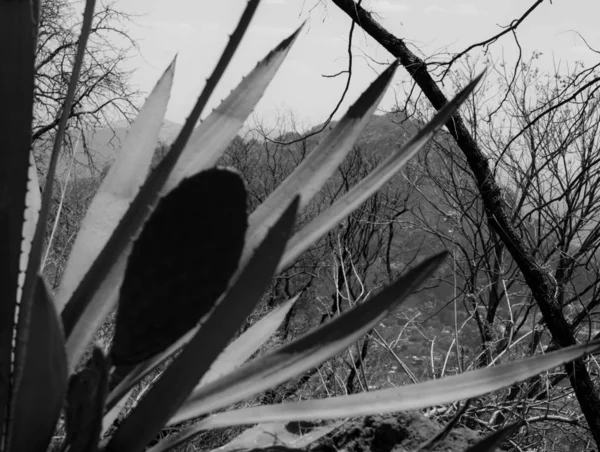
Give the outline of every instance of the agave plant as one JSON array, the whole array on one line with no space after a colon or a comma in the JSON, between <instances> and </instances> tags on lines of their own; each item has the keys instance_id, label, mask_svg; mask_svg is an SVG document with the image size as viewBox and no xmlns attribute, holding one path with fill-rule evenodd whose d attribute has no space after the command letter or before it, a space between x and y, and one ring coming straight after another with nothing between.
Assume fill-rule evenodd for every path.
<instances>
[{"instance_id":1,"label":"agave plant","mask_svg":"<svg viewBox=\"0 0 600 452\"><path fill-rule=\"evenodd\" d=\"M40 266L54 175L90 27L94 1L87 0L82 31L42 196L39 192L31 142L35 47L40 0L0 0L0 134L3 138L0 165L0 451L47 451L58 422L64 422L66 434L59 449L75 452L103 451L141 452L163 427L203 417L200 421L157 443L151 451L171 450L205 429L259 423L236 441L236 448L256 447L254 432L275 432L286 421L335 419L421 408L477 396L520 381L600 349L598 341L523 360L421 384L341 397L217 412L283 382L329 359L356 341L402 303L445 259L444 253L428 258L364 303L310 333L252 361L246 362L277 329L296 299L289 300L234 340L236 332L257 304L274 274L286 267L388 181L448 120L480 80L473 80L414 137L310 224L292 235L296 214L317 193L347 155L390 83L397 64L391 64L357 100L342 119L296 169L251 215L246 215L246 191L241 178L235 171L214 166L264 92L298 35L299 30L276 46L205 120L196 126L206 103L242 39L259 2L251 0L180 134L156 170L149 171L173 80L175 61L166 69L131 126L122 151L108 173L89 208L69 258L59 290L52 296L41 274ZM78 366L99 328L118 303L115 333L108 354L96 346L81 371ZM133 388L160 365L167 366L133 409L122 411ZM491 436L471 450L492 450L513 427ZM334 428L335 423L311 433L310 442ZM310 440L292 437L287 445L305 446Z\"/></svg>"}]
</instances>

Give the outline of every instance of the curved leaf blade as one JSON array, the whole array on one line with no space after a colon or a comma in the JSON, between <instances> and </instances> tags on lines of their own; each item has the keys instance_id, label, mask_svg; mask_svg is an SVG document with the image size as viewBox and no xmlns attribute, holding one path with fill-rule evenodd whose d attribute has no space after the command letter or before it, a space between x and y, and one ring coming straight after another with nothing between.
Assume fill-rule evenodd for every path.
<instances>
[{"instance_id":1,"label":"curved leaf blade","mask_svg":"<svg viewBox=\"0 0 600 452\"><path fill-rule=\"evenodd\" d=\"M12 422L12 432L9 449L15 451L44 450L49 442L59 416L67 389L67 369L63 335L58 315L44 280L38 277L32 308L28 349L22 373L21 383L14 399L14 416Z\"/></svg>"},{"instance_id":2,"label":"curved leaf blade","mask_svg":"<svg viewBox=\"0 0 600 452\"><path fill-rule=\"evenodd\" d=\"M124 261L131 248L132 238L137 236L159 201L166 181L180 156L207 102L240 43L259 4L259 0L249 0L246 7L219 60L178 136L167 154L146 181L100 253L71 296L62 317L67 337L67 355L71 366L81 357L96 331L89 328L88 323L101 324L105 316L89 314L88 306L91 302L101 312L104 307L103 301L107 299L116 300L116 283L120 284L123 270L114 266L125 265ZM71 334L75 328L77 335Z\"/></svg>"},{"instance_id":3,"label":"curved leaf blade","mask_svg":"<svg viewBox=\"0 0 600 452\"><path fill-rule=\"evenodd\" d=\"M193 132L178 162L165 185L165 191L171 191L183 178L191 176L214 165L242 126L261 98L283 62L301 30L303 25L284 40L267 55L241 82L229 95Z\"/></svg>"},{"instance_id":4,"label":"curved leaf blade","mask_svg":"<svg viewBox=\"0 0 600 452\"><path fill-rule=\"evenodd\" d=\"M374 170L310 223L294 235L287 248L278 271L280 271L294 262L301 254L349 215L393 177L435 134L451 117L473 91L483 76L482 73L472 81L438 112L431 121L399 150L388 157Z\"/></svg>"},{"instance_id":5,"label":"curved leaf blade","mask_svg":"<svg viewBox=\"0 0 600 452\"><path fill-rule=\"evenodd\" d=\"M117 367L135 365L163 351L199 322L200 318L211 310L237 268L243 247L247 223L246 191L242 179L237 173L222 169L211 169L186 179L162 200L134 244L121 289L113 342L110 356Z\"/></svg>"},{"instance_id":6,"label":"curved leaf blade","mask_svg":"<svg viewBox=\"0 0 600 452\"><path fill-rule=\"evenodd\" d=\"M297 300L299 294L276 308L252 326L225 348L215 361L196 387L197 388L214 380L220 376L228 373L240 366L246 361L275 333ZM197 331L197 327L190 331L168 349L156 357L141 364L131 371L109 396L107 400L108 409L111 410L116 403L123 400L134 385L147 375L179 349L187 344Z\"/></svg>"},{"instance_id":7,"label":"curved leaf blade","mask_svg":"<svg viewBox=\"0 0 600 452\"><path fill-rule=\"evenodd\" d=\"M279 328L285 319L290 310L299 297L297 294L296 296L277 307L263 318L257 322L225 348L202 378L196 387L199 388L231 372L246 362Z\"/></svg>"},{"instance_id":8,"label":"curved leaf blade","mask_svg":"<svg viewBox=\"0 0 600 452\"><path fill-rule=\"evenodd\" d=\"M293 227L298 207L297 196L257 249L246 267L240 272L238 277L193 338L122 424L108 444L108 450L134 452L142 450L160 430L189 395L198 381L207 371L233 335L256 306L272 277Z\"/></svg>"},{"instance_id":9,"label":"curved leaf blade","mask_svg":"<svg viewBox=\"0 0 600 452\"><path fill-rule=\"evenodd\" d=\"M193 427L195 432L208 429L266 422L304 421L342 418L420 409L435 405L441 405L480 396L527 379L571 361L600 351L600 339L586 344L569 347L550 353L474 371L417 384L339 397L255 407L221 413L210 416Z\"/></svg>"},{"instance_id":10,"label":"curved leaf blade","mask_svg":"<svg viewBox=\"0 0 600 452\"><path fill-rule=\"evenodd\" d=\"M40 9L32 2L1 2L0 7L0 59L2 66L0 73L0 98L5 106L11 106L0 109L0 135L3 141L0 156L0 447L3 443L6 423L6 407L12 392L11 386L13 356L12 342L15 319L17 290L20 271L23 224L23 214L27 205L26 201L31 140L31 127L33 116L34 70L37 24Z\"/></svg>"},{"instance_id":11,"label":"curved leaf blade","mask_svg":"<svg viewBox=\"0 0 600 452\"><path fill-rule=\"evenodd\" d=\"M250 216L246 248L242 262L244 262L256 243L261 240L267 230L281 213L285 205L286 200L297 193L301 196L300 208L304 207L329 179L350 151L356 140L368 122L388 87L398 65L397 60L387 68L369 87L349 109L346 114L323 140Z\"/></svg>"},{"instance_id":12,"label":"curved leaf blade","mask_svg":"<svg viewBox=\"0 0 600 452\"><path fill-rule=\"evenodd\" d=\"M254 360L231 374L196 390L176 414L169 421L169 425L189 420L244 399L285 381L294 376L320 364L343 350L360 338L375 326L393 310L397 308L411 292L417 288L443 261L447 254L445 252L425 260L368 301L358 306L311 332L263 357Z\"/></svg>"},{"instance_id":13,"label":"curved leaf blade","mask_svg":"<svg viewBox=\"0 0 600 452\"><path fill-rule=\"evenodd\" d=\"M175 57L156 84L129 130L119 153L110 168L91 203L83 220L67 262L57 296L58 309L62 311L77 285L89 269L130 205L148 175L169 99L173 81L176 62Z\"/></svg>"}]
</instances>

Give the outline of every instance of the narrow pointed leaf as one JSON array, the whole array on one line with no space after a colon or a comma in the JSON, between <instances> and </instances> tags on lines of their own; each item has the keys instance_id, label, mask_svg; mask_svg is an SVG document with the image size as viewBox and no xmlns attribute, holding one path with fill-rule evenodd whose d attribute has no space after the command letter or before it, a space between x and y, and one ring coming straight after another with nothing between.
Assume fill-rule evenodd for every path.
<instances>
[{"instance_id":1,"label":"narrow pointed leaf","mask_svg":"<svg viewBox=\"0 0 600 452\"><path fill-rule=\"evenodd\" d=\"M67 262L57 297L58 308L61 312L77 285L86 273L114 230L138 192L149 172L170 95L174 75L176 59L174 59L156 84L129 130L120 151L99 188L83 220Z\"/></svg>"},{"instance_id":2,"label":"narrow pointed leaf","mask_svg":"<svg viewBox=\"0 0 600 452\"><path fill-rule=\"evenodd\" d=\"M232 373L195 391L185 404L169 422L170 425L194 418L244 399L283 382L301 373L318 365L342 351L359 339L402 303L445 259L447 253L443 253L427 259L398 279L371 299L315 330L263 357L256 359Z\"/></svg>"},{"instance_id":3,"label":"narrow pointed leaf","mask_svg":"<svg viewBox=\"0 0 600 452\"><path fill-rule=\"evenodd\" d=\"M70 377L67 400L66 417L66 425L67 435L65 441L69 446L69 452L96 452L102 428L102 415L108 388L108 363L101 349L95 347L86 368Z\"/></svg>"},{"instance_id":4,"label":"narrow pointed leaf","mask_svg":"<svg viewBox=\"0 0 600 452\"><path fill-rule=\"evenodd\" d=\"M442 405L470 398L477 397L527 379L571 361L600 351L600 341L596 340L587 344L573 346L550 353L474 371L417 384L345 396L248 408L212 415L194 426L194 434L202 430L265 422L307 421L353 417L422 409L435 405Z\"/></svg>"},{"instance_id":5,"label":"narrow pointed leaf","mask_svg":"<svg viewBox=\"0 0 600 452\"><path fill-rule=\"evenodd\" d=\"M246 361L276 332L299 296L296 296L276 308L252 326L225 348L212 365L209 370L203 377L197 387L206 384L222 375L226 374L240 366ZM123 381L112 391L107 400L107 406L110 410L117 402L122 401L133 387L137 383L160 365L170 356L186 344L197 333L197 328L194 328L164 352L154 358L139 365L127 375Z\"/></svg>"},{"instance_id":6,"label":"narrow pointed leaf","mask_svg":"<svg viewBox=\"0 0 600 452\"><path fill-rule=\"evenodd\" d=\"M257 249L246 267L242 270L232 286L193 338L146 395L124 421L109 443L108 450L133 452L142 451L189 395L202 376L207 372L211 365L260 300L272 277L293 227L298 207L297 196Z\"/></svg>"},{"instance_id":7,"label":"narrow pointed leaf","mask_svg":"<svg viewBox=\"0 0 600 452\"><path fill-rule=\"evenodd\" d=\"M67 92L61 109L45 183L39 215L30 249L19 308L14 351L14 366L12 378L14 393L18 394L21 383L24 377L25 365L28 361L27 357L31 327L33 305L35 301L35 293L40 270L47 223L52 198L54 178L63 141L74 100L87 43L91 30L95 5L95 0L86 0L83 15L82 29L77 41L77 49L69 79ZM17 399L12 399L9 407L8 422L6 431L7 443L10 444L13 431L12 416L20 408L15 405ZM34 22L38 22L38 11L31 16ZM30 2L37 10L39 7L39 1Z\"/></svg>"},{"instance_id":8,"label":"narrow pointed leaf","mask_svg":"<svg viewBox=\"0 0 600 452\"><path fill-rule=\"evenodd\" d=\"M211 169L186 179L161 201L134 245L121 289L111 356L113 364L117 366L135 365L163 351L199 322L200 318L211 310L236 270L242 252L247 223L246 189L239 175L231 171L220 169Z\"/></svg>"},{"instance_id":9,"label":"narrow pointed leaf","mask_svg":"<svg viewBox=\"0 0 600 452\"><path fill-rule=\"evenodd\" d=\"M129 399L133 393L133 388L132 388L110 408L107 408L107 413L103 416L102 423L102 436L104 436L111 427L126 406Z\"/></svg>"},{"instance_id":10,"label":"narrow pointed leaf","mask_svg":"<svg viewBox=\"0 0 600 452\"><path fill-rule=\"evenodd\" d=\"M284 60L302 28L302 25L290 36L284 40L266 56L238 86L193 132L176 166L170 176L165 186L165 191L171 191L182 179L214 166L231 141L235 136L262 96Z\"/></svg>"},{"instance_id":11,"label":"narrow pointed leaf","mask_svg":"<svg viewBox=\"0 0 600 452\"><path fill-rule=\"evenodd\" d=\"M523 424L521 423L515 423L504 428L491 434L482 440L467 449L465 452L492 452L496 450L502 443L506 439L513 434L516 433Z\"/></svg>"},{"instance_id":12,"label":"narrow pointed leaf","mask_svg":"<svg viewBox=\"0 0 600 452\"><path fill-rule=\"evenodd\" d=\"M434 135L450 118L472 92L482 78L483 73L472 81L438 112L431 121L399 150L388 157L373 171L309 224L294 235L290 242L280 265L279 271L293 263L301 254L349 215L393 177Z\"/></svg>"},{"instance_id":13,"label":"narrow pointed leaf","mask_svg":"<svg viewBox=\"0 0 600 452\"><path fill-rule=\"evenodd\" d=\"M63 334L56 309L43 279L39 276L34 298L31 316L31 329L28 342L28 350L23 369L21 383L14 400L15 407L10 445L10 450L17 451L44 450L52 435L62 407L67 388L67 368Z\"/></svg>"},{"instance_id":14,"label":"narrow pointed leaf","mask_svg":"<svg viewBox=\"0 0 600 452\"><path fill-rule=\"evenodd\" d=\"M256 323L226 347L200 381L196 387L198 388L227 374L244 364L279 328L299 296L299 294L276 308Z\"/></svg>"},{"instance_id":15,"label":"narrow pointed leaf","mask_svg":"<svg viewBox=\"0 0 600 452\"><path fill-rule=\"evenodd\" d=\"M110 392L106 402L107 409L110 410L124 398L125 398L132 388L175 353L188 343L198 330L198 325L189 331L166 350L152 358L138 365L127 373L127 374ZM201 319L200 324L203 323Z\"/></svg>"},{"instance_id":16,"label":"narrow pointed leaf","mask_svg":"<svg viewBox=\"0 0 600 452\"><path fill-rule=\"evenodd\" d=\"M25 210L31 139L31 127L33 114L34 68L38 10L35 2L25 1L21 2L0 2L0 97L5 107L0 109L0 135L2 139L2 150L0 154L0 444L2 443L5 421L6 408L11 392L10 386L12 355L12 340L15 312L23 227L23 214Z\"/></svg>"},{"instance_id":17,"label":"narrow pointed leaf","mask_svg":"<svg viewBox=\"0 0 600 452\"><path fill-rule=\"evenodd\" d=\"M380 75L349 109L346 114L323 140L251 215L249 221L249 229L244 256L248 254L281 213L286 200L296 193L300 194L301 199L300 208L303 208L322 187L336 170L350 151L356 140L368 122L386 90L398 66L398 62L394 62ZM245 263L245 256L241 260Z\"/></svg>"},{"instance_id":18,"label":"narrow pointed leaf","mask_svg":"<svg viewBox=\"0 0 600 452\"><path fill-rule=\"evenodd\" d=\"M101 305L103 300L116 300L116 283L121 283L122 272L112 270L115 265L123 265L123 260L131 248L132 239L140 233L142 227L156 206L163 192L165 183L179 158L207 102L240 43L257 8L259 0L249 0L246 7L217 64L178 136L167 154L146 181L100 253L75 290L63 311L62 318L67 338L67 355L71 366L78 361L84 352L87 345L97 330L90 326L93 321L99 326L104 319L100 316L86 315L90 310L86 308L91 302L95 307Z\"/></svg>"}]
</instances>

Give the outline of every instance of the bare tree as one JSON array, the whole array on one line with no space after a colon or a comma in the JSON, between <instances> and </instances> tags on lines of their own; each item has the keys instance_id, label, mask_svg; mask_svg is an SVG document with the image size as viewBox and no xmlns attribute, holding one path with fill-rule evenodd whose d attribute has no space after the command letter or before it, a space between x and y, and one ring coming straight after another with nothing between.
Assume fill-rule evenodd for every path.
<instances>
[{"instance_id":1,"label":"bare tree","mask_svg":"<svg viewBox=\"0 0 600 452\"><path fill-rule=\"evenodd\" d=\"M473 131L473 123L469 124L461 114L455 114L447 125L450 134L464 155L477 186L489 222L518 267L543 317L553 342L559 347L566 347L577 343L575 335L563 311L563 302L559 296L562 291L561 284L554 276L552 270L539 260L536 250L531 248L520 224L514 223L514 211L506 202L505 191L499 183L500 177L490 164L490 160ZM408 48L404 40L393 35L379 24L368 11L352 0L333 0L334 4L342 10L366 32L398 59L435 109L440 109L448 100L432 76L427 64ZM573 388L596 444L600 446L600 398L584 361L580 360L565 365L565 371ZM558 91L560 98L554 100L548 108L537 111L527 119L528 125L505 146L508 152L512 143L545 117L551 117L556 108L574 100L588 88L595 88L600 78L594 75L594 67L580 70L576 78L581 84ZM527 14L534 10L530 7ZM534 7L542 2L538 1Z\"/></svg>"},{"instance_id":2,"label":"bare tree","mask_svg":"<svg viewBox=\"0 0 600 452\"><path fill-rule=\"evenodd\" d=\"M119 120L128 120L136 110L136 103L140 93L130 86L131 73L124 69L124 64L138 46L128 34L127 25L131 20L131 16L116 9L114 0L101 3L94 14L93 24L70 117L69 129L90 130L109 125ZM35 147L41 149L44 143L48 142L57 126L60 112L66 93L81 26L78 5L70 0L42 0L40 11L40 26L37 44L35 70L35 94L33 134L32 139Z\"/></svg>"}]
</instances>

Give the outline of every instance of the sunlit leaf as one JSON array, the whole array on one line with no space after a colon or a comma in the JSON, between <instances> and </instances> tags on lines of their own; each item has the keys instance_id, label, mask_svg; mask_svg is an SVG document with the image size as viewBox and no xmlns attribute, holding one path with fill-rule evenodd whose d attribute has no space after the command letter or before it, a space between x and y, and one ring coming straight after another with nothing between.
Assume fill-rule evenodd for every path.
<instances>
[{"instance_id":1,"label":"sunlit leaf","mask_svg":"<svg viewBox=\"0 0 600 452\"><path fill-rule=\"evenodd\" d=\"M34 66L37 18L39 13L38 6L35 2L5 2L0 2L0 59L2 67L0 71L0 97L4 106L0 111L0 135L2 139L2 150L0 154L0 444L5 424L6 407L9 399L10 389L12 353L12 339L16 305L17 283L19 277L23 224L23 216L26 206L26 195L29 178L31 133L34 85Z\"/></svg>"},{"instance_id":2,"label":"sunlit leaf","mask_svg":"<svg viewBox=\"0 0 600 452\"><path fill-rule=\"evenodd\" d=\"M452 100L439 111L429 123L403 146L398 152L394 152L377 166L374 170L310 223L295 234L288 245L280 266L279 271L292 263L305 251L329 231L343 220L388 182L434 135L450 118L472 92L480 81L483 75L481 74L460 91Z\"/></svg>"},{"instance_id":3,"label":"sunlit leaf","mask_svg":"<svg viewBox=\"0 0 600 452\"><path fill-rule=\"evenodd\" d=\"M261 240L267 230L281 213L286 201L296 194L300 194L301 202L300 206L302 209L323 186L342 162L351 149L360 134L368 122L384 94L399 64L395 62L388 67L370 86L349 109L346 114L323 140L250 216L246 245L242 262L244 262L256 243Z\"/></svg>"},{"instance_id":4,"label":"sunlit leaf","mask_svg":"<svg viewBox=\"0 0 600 452\"><path fill-rule=\"evenodd\" d=\"M197 386L198 388L227 374L245 363L279 328L299 296L299 294L274 309L265 316L227 346L211 366L209 370L203 377Z\"/></svg>"},{"instance_id":5,"label":"sunlit leaf","mask_svg":"<svg viewBox=\"0 0 600 452\"><path fill-rule=\"evenodd\" d=\"M88 270L140 189L149 172L171 91L174 76L176 59L174 59L156 84L131 126L116 158L102 182L85 215L69 256L62 278L57 297L58 308L62 310L78 284Z\"/></svg>"},{"instance_id":6,"label":"sunlit leaf","mask_svg":"<svg viewBox=\"0 0 600 452\"><path fill-rule=\"evenodd\" d=\"M275 333L288 314L298 297L296 296L271 311L263 318L257 322L225 348L202 378L196 387L206 384L242 365ZM107 400L107 406L111 411L110 416L114 415L112 408L119 401L125 400L128 392L138 382L161 364L176 351L185 345L197 333L197 328L194 328L164 352L154 358L136 366L112 392ZM109 419L105 419L105 423L109 423Z\"/></svg>"},{"instance_id":7,"label":"sunlit leaf","mask_svg":"<svg viewBox=\"0 0 600 452\"><path fill-rule=\"evenodd\" d=\"M115 300L115 289L120 286L122 273L125 265L124 261L131 249L131 242L139 233L160 199L165 183L179 158L206 104L239 45L258 6L258 0L249 0L244 11L219 60L197 101L175 141L156 169L151 173L100 253L73 293L63 313L63 321L67 338L67 354L70 364L76 363L83 353L87 344L86 339L92 337L96 330L91 325L100 325L105 317L103 312L97 315L86 316L90 302L96 306L106 306L105 302Z\"/></svg>"},{"instance_id":8,"label":"sunlit leaf","mask_svg":"<svg viewBox=\"0 0 600 452\"><path fill-rule=\"evenodd\" d=\"M257 65L230 94L193 132L178 162L165 186L165 191L169 191L179 183L183 177L187 177L214 166L263 95L288 53L301 30L302 26L290 36L284 40L276 47L261 61Z\"/></svg>"},{"instance_id":9,"label":"sunlit leaf","mask_svg":"<svg viewBox=\"0 0 600 452\"><path fill-rule=\"evenodd\" d=\"M169 98L175 69L174 59L150 94L131 127L125 139L120 153L108 172L89 207L71 252L59 290L59 307L64 310L62 315L67 335L67 351L71 369L77 365L78 359L83 353L106 317L114 308L123 276L128 253L124 253L114 264L104 285L95 294L92 302L83 313L83 305L70 304L65 305L77 285L88 270L138 192L149 171Z\"/></svg>"},{"instance_id":10,"label":"sunlit leaf","mask_svg":"<svg viewBox=\"0 0 600 452\"><path fill-rule=\"evenodd\" d=\"M202 430L238 425L268 422L304 421L344 418L422 409L434 405L442 405L460 400L477 397L527 379L589 354L600 352L600 340L586 344L569 347L550 353L474 371L417 384L333 398L286 403L276 405L255 407L215 414L196 424L193 428L194 434ZM189 437L184 430L180 435Z\"/></svg>"},{"instance_id":11,"label":"sunlit leaf","mask_svg":"<svg viewBox=\"0 0 600 452\"><path fill-rule=\"evenodd\" d=\"M172 425L201 415L226 406L270 388L320 364L343 350L363 336L403 302L446 258L445 252L424 261L373 297L319 328L276 350L247 364L236 371L214 382L198 388L169 422Z\"/></svg>"}]
</instances>

